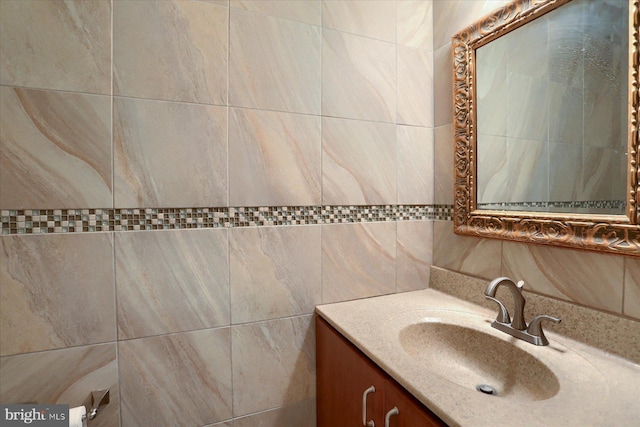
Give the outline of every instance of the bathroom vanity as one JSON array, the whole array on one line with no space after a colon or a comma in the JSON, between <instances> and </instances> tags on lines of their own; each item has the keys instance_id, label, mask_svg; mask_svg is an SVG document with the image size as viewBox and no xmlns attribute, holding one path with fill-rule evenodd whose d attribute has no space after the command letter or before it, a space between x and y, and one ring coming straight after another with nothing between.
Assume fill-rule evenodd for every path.
<instances>
[{"instance_id":1,"label":"bathroom vanity","mask_svg":"<svg viewBox=\"0 0 640 427\"><path fill-rule=\"evenodd\" d=\"M388 375L323 319L317 316L316 321L317 357L318 421L318 427L331 427L365 425L404 427L418 426L431 427L447 426L440 419Z\"/></svg>"},{"instance_id":2,"label":"bathroom vanity","mask_svg":"<svg viewBox=\"0 0 640 427\"><path fill-rule=\"evenodd\" d=\"M621 357L551 331L547 332L549 346L538 346L515 338L491 327L496 311L433 289L317 306L317 402L319 427L360 426L514 426L631 426L640 418L640 366L635 353L628 357ZM620 330L632 347L640 334L638 322L628 321ZM556 313L567 321L573 323L571 313Z\"/></svg>"}]
</instances>

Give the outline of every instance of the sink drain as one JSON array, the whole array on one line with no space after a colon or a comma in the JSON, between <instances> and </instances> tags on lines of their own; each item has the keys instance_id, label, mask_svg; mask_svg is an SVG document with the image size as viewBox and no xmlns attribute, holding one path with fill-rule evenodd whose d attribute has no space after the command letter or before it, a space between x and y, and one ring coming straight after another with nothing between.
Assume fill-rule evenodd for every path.
<instances>
[{"instance_id":1,"label":"sink drain","mask_svg":"<svg viewBox=\"0 0 640 427\"><path fill-rule=\"evenodd\" d=\"M485 384L480 384L476 386L476 390L482 393L490 395L496 395L497 391L492 386Z\"/></svg>"}]
</instances>

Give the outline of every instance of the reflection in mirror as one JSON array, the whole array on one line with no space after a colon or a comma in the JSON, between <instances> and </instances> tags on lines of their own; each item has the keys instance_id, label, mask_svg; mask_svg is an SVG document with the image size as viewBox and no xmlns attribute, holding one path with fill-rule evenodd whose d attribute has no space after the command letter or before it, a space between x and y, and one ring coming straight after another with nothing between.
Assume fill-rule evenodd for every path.
<instances>
[{"instance_id":1,"label":"reflection in mirror","mask_svg":"<svg viewBox=\"0 0 640 427\"><path fill-rule=\"evenodd\" d=\"M580 0L567 3L536 19L476 49L477 139L477 209L625 215L627 183L629 8L626 0Z\"/></svg>"}]
</instances>

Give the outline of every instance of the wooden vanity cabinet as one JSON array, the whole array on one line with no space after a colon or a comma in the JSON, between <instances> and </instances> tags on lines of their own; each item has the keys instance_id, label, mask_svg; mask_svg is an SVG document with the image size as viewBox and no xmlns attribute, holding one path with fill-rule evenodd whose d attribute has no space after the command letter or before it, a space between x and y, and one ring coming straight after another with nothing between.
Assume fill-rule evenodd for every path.
<instances>
[{"instance_id":1,"label":"wooden vanity cabinet","mask_svg":"<svg viewBox=\"0 0 640 427\"><path fill-rule=\"evenodd\" d=\"M366 394L366 422L374 421L369 427L385 427L385 415L394 408L398 408L398 414L389 417L389 427L447 427L443 422L376 365L372 361L324 320L319 315L316 319L317 355L317 427L348 427L363 426L363 394L373 386L375 390Z\"/></svg>"}]
</instances>

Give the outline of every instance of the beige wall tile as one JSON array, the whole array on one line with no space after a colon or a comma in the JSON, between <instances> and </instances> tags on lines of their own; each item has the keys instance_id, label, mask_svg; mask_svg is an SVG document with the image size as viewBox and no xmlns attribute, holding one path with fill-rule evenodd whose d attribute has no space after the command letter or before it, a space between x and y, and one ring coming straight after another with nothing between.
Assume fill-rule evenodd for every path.
<instances>
[{"instance_id":1,"label":"beige wall tile","mask_svg":"<svg viewBox=\"0 0 640 427\"><path fill-rule=\"evenodd\" d=\"M230 332L228 328L220 328L124 341L119 342L118 350L120 383L122 396L122 425L152 426L199 426L231 418L232 407L231 360Z\"/></svg>"},{"instance_id":2,"label":"beige wall tile","mask_svg":"<svg viewBox=\"0 0 640 427\"><path fill-rule=\"evenodd\" d=\"M7 355L104 342L115 340L115 294L113 272L113 237L105 233L93 233L86 235L62 235L3 236L0 242L2 250L0 254L0 354Z\"/></svg>"},{"instance_id":3,"label":"beige wall tile","mask_svg":"<svg viewBox=\"0 0 640 427\"><path fill-rule=\"evenodd\" d=\"M98 207L103 208L112 207L111 140L111 102L110 97L4 87L0 87L0 182L0 207L13 209Z\"/></svg>"},{"instance_id":4,"label":"beige wall tile","mask_svg":"<svg viewBox=\"0 0 640 427\"><path fill-rule=\"evenodd\" d=\"M322 268L323 304L392 293L396 290L396 223L372 223L342 224L323 225L322 236Z\"/></svg>"},{"instance_id":5,"label":"beige wall tile","mask_svg":"<svg viewBox=\"0 0 640 427\"><path fill-rule=\"evenodd\" d=\"M114 98L114 144L115 206L122 208L145 207L227 206L227 113L224 107L123 98Z\"/></svg>"},{"instance_id":6,"label":"beige wall tile","mask_svg":"<svg viewBox=\"0 0 640 427\"><path fill-rule=\"evenodd\" d=\"M625 257L624 286L624 301L623 314L640 320L640 259Z\"/></svg>"},{"instance_id":7,"label":"beige wall tile","mask_svg":"<svg viewBox=\"0 0 640 427\"><path fill-rule=\"evenodd\" d=\"M111 6L109 1L7 1L3 0L0 5L0 84L59 90L106 94L111 94Z\"/></svg>"},{"instance_id":8,"label":"beige wall tile","mask_svg":"<svg viewBox=\"0 0 640 427\"><path fill-rule=\"evenodd\" d=\"M207 3L225 7L229 7L229 1L231 0L194 0L197 1L201 1Z\"/></svg>"},{"instance_id":9,"label":"beige wall tile","mask_svg":"<svg viewBox=\"0 0 640 427\"><path fill-rule=\"evenodd\" d=\"M237 8L301 22L313 25L320 26L322 22L322 11L321 0L307 0L303 1L295 0L231 0L231 7Z\"/></svg>"},{"instance_id":10,"label":"beige wall tile","mask_svg":"<svg viewBox=\"0 0 640 427\"><path fill-rule=\"evenodd\" d=\"M322 115L329 116L378 121L391 123L395 122L396 112L396 45L363 37L324 29L322 49Z\"/></svg>"},{"instance_id":11,"label":"beige wall tile","mask_svg":"<svg viewBox=\"0 0 640 427\"><path fill-rule=\"evenodd\" d=\"M231 7L230 36L231 52L229 70L229 104L234 106L313 114L319 114L321 106L321 29L315 26L248 12Z\"/></svg>"},{"instance_id":12,"label":"beige wall tile","mask_svg":"<svg viewBox=\"0 0 640 427\"><path fill-rule=\"evenodd\" d=\"M451 42L437 49L434 53L434 105L434 124L436 127L445 125L453 122L454 117L453 108L453 60Z\"/></svg>"},{"instance_id":13,"label":"beige wall tile","mask_svg":"<svg viewBox=\"0 0 640 427\"><path fill-rule=\"evenodd\" d=\"M331 118L323 118L322 124L323 178L323 204L391 204L395 202L397 190L397 163L395 126L390 124Z\"/></svg>"},{"instance_id":14,"label":"beige wall tile","mask_svg":"<svg viewBox=\"0 0 640 427\"><path fill-rule=\"evenodd\" d=\"M433 247L435 248L433 256L433 265L478 277L491 280L500 276L501 268L501 255L502 241L454 234L453 229L453 222L447 221L434 221L434 238Z\"/></svg>"},{"instance_id":15,"label":"beige wall tile","mask_svg":"<svg viewBox=\"0 0 640 427\"><path fill-rule=\"evenodd\" d=\"M419 126L434 127L434 106L433 53L411 48L397 46L397 123Z\"/></svg>"},{"instance_id":16,"label":"beige wall tile","mask_svg":"<svg viewBox=\"0 0 640 427\"><path fill-rule=\"evenodd\" d=\"M370 0L366 1L323 1L322 6L323 27L332 29L395 43L396 39L396 6L395 1L381 0Z\"/></svg>"},{"instance_id":17,"label":"beige wall tile","mask_svg":"<svg viewBox=\"0 0 640 427\"><path fill-rule=\"evenodd\" d=\"M434 200L434 129L409 126L397 126L397 145L398 157L397 204L432 204Z\"/></svg>"},{"instance_id":18,"label":"beige wall tile","mask_svg":"<svg viewBox=\"0 0 640 427\"><path fill-rule=\"evenodd\" d=\"M321 240L320 225L314 226L237 228L230 230L230 267L232 320L233 324L297 315L313 313L315 305L321 304Z\"/></svg>"},{"instance_id":19,"label":"beige wall tile","mask_svg":"<svg viewBox=\"0 0 640 427\"><path fill-rule=\"evenodd\" d=\"M228 14L228 9L204 2L174 0L158 2L136 1L118 1L114 3L113 31L114 43L114 94L134 97L224 105L227 101Z\"/></svg>"},{"instance_id":20,"label":"beige wall tile","mask_svg":"<svg viewBox=\"0 0 640 427\"><path fill-rule=\"evenodd\" d=\"M429 284L430 272L430 268L433 263L433 221L399 221L397 225L397 291L409 291L427 288Z\"/></svg>"},{"instance_id":21,"label":"beige wall tile","mask_svg":"<svg viewBox=\"0 0 640 427\"><path fill-rule=\"evenodd\" d=\"M233 381L234 394L233 399L234 416L240 416L281 406L315 397L315 327L312 315L308 315L232 327Z\"/></svg>"},{"instance_id":22,"label":"beige wall tile","mask_svg":"<svg viewBox=\"0 0 640 427\"><path fill-rule=\"evenodd\" d=\"M429 51L433 51L433 0L399 0L397 3L397 43L401 45L417 48Z\"/></svg>"},{"instance_id":23,"label":"beige wall tile","mask_svg":"<svg viewBox=\"0 0 640 427\"><path fill-rule=\"evenodd\" d=\"M100 408L99 416L91 422L92 427L114 427L119 425L119 393L115 343L110 343L10 356L0 358L0 400L5 404L31 402L42 404L68 404L73 407L82 405L92 390L110 389L110 403Z\"/></svg>"},{"instance_id":24,"label":"beige wall tile","mask_svg":"<svg viewBox=\"0 0 640 427\"><path fill-rule=\"evenodd\" d=\"M524 280L527 289L546 295L616 313L622 313L623 295L623 257L568 249L524 244L513 242L503 242L502 274L517 280Z\"/></svg>"},{"instance_id":25,"label":"beige wall tile","mask_svg":"<svg viewBox=\"0 0 640 427\"><path fill-rule=\"evenodd\" d=\"M434 49L438 49L450 42L453 35L482 17L507 4L510 0L436 0L433 4L433 18Z\"/></svg>"},{"instance_id":26,"label":"beige wall tile","mask_svg":"<svg viewBox=\"0 0 640 427\"><path fill-rule=\"evenodd\" d=\"M238 418L234 420L234 427L316 427L316 399L310 399L279 408L244 417Z\"/></svg>"},{"instance_id":27,"label":"beige wall tile","mask_svg":"<svg viewBox=\"0 0 640 427\"><path fill-rule=\"evenodd\" d=\"M315 205L321 204L321 122L319 117L306 115L232 108L229 117L229 189L231 206L258 206Z\"/></svg>"},{"instance_id":28,"label":"beige wall tile","mask_svg":"<svg viewBox=\"0 0 640 427\"><path fill-rule=\"evenodd\" d=\"M435 173L434 184L434 202L437 204L453 205L454 183L454 156L453 125L449 124L434 128L434 168Z\"/></svg>"},{"instance_id":29,"label":"beige wall tile","mask_svg":"<svg viewBox=\"0 0 640 427\"><path fill-rule=\"evenodd\" d=\"M118 306L118 330L120 339L135 338L146 336L208 328L230 324L230 315L228 259L227 231L214 229L201 230L174 230L150 232L125 232L115 233L116 275Z\"/></svg>"}]
</instances>

